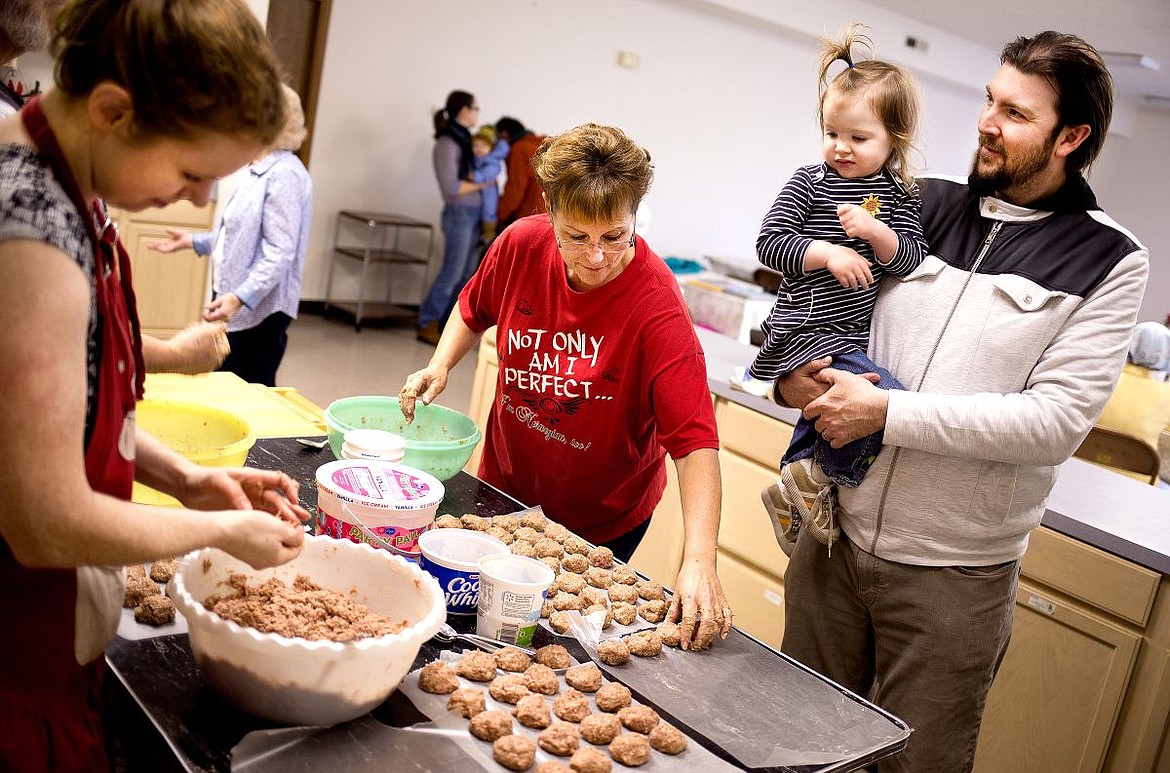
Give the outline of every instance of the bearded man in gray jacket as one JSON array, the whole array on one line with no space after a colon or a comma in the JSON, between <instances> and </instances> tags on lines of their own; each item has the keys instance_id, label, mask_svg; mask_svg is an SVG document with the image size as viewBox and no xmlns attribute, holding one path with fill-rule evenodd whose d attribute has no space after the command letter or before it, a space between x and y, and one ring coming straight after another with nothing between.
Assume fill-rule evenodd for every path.
<instances>
[{"instance_id":1,"label":"bearded man in gray jacket","mask_svg":"<svg viewBox=\"0 0 1170 773\"><path fill-rule=\"evenodd\" d=\"M905 752L881 764L882 771L970 771L985 700L1010 638L1018 573L1030 530L1039 524L1059 466L1071 456L1100 415L1123 365L1148 273L1148 251L1102 211L1082 175L1102 148L1112 111L1112 82L1097 50L1076 36L1047 32L1006 44L978 123L979 147L969 178L922 180L922 221L930 252L916 272L885 280L876 308L868 353L907 386L905 391L881 391L864 378L814 362L777 383L787 403L800 406L834 448L883 428L886 446L858 488L840 488L835 512L842 542L831 550L805 534L799 537L786 572L785 652L907 721L914 729Z\"/></svg>"}]
</instances>

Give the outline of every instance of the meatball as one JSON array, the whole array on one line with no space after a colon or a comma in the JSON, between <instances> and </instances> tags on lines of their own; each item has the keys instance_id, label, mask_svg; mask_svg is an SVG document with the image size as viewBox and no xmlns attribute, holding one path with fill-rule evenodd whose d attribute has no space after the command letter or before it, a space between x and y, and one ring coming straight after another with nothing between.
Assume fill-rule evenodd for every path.
<instances>
[{"instance_id":1,"label":"meatball","mask_svg":"<svg viewBox=\"0 0 1170 773\"><path fill-rule=\"evenodd\" d=\"M496 678L489 684L489 692L492 698L498 701L511 704L515 704L530 693L523 676L515 674L507 674Z\"/></svg>"},{"instance_id":2,"label":"meatball","mask_svg":"<svg viewBox=\"0 0 1170 773\"><path fill-rule=\"evenodd\" d=\"M474 514L464 514L459 518L462 528L479 531L487 531L491 525L491 519Z\"/></svg>"},{"instance_id":3,"label":"meatball","mask_svg":"<svg viewBox=\"0 0 1170 773\"><path fill-rule=\"evenodd\" d=\"M457 674L472 681L488 682L496 677L496 662L493 656L480 650L473 650L464 654L457 663L455 669Z\"/></svg>"},{"instance_id":4,"label":"meatball","mask_svg":"<svg viewBox=\"0 0 1170 773\"><path fill-rule=\"evenodd\" d=\"M165 595L157 594L147 596L134 610L134 617L137 622L149 625L158 626L168 624L174 621L176 612L173 602Z\"/></svg>"},{"instance_id":5,"label":"meatball","mask_svg":"<svg viewBox=\"0 0 1170 773\"><path fill-rule=\"evenodd\" d=\"M608 588L612 582L611 578L612 574L610 570L595 566L590 566L584 573L584 579L591 586L604 590Z\"/></svg>"},{"instance_id":6,"label":"meatball","mask_svg":"<svg viewBox=\"0 0 1170 773\"><path fill-rule=\"evenodd\" d=\"M540 763L535 769L535 773L571 773L570 770L560 763L552 760Z\"/></svg>"},{"instance_id":7,"label":"meatball","mask_svg":"<svg viewBox=\"0 0 1170 773\"><path fill-rule=\"evenodd\" d=\"M565 540L563 546L566 553L578 554L587 556L592 546L583 539L574 535Z\"/></svg>"},{"instance_id":8,"label":"meatball","mask_svg":"<svg viewBox=\"0 0 1170 773\"><path fill-rule=\"evenodd\" d=\"M635 585L638 581L638 576L635 570L627 565L618 565L612 571L611 577L615 583L627 585Z\"/></svg>"},{"instance_id":9,"label":"meatball","mask_svg":"<svg viewBox=\"0 0 1170 773\"><path fill-rule=\"evenodd\" d=\"M574 752L570 760L570 768L573 773L612 773L612 763L609 757L603 753L591 747L583 747Z\"/></svg>"},{"instance_id":10,"label":"meatball","mask_svg":"<svg viewBox=\"0 0 1170 773\"><path fill-rule=\"evenodd\" d=\"M649 760L651 752L650 744L646 737L637 733L622 733L609 746L610 753L614 760L626 766L633 767L643 765Z\"/></svg>"},{"instance_id":11,"label":"meatball","mask_svg":"<svg viewBox=\"0 0 1170 773\"><path fill-rule=\"evenodd\" d=\"M597 650L598 655L601 661L609 665L620 665L628 662L630 655L630 651L628 645L621 639L609 639L599 643Z\"/></svg>"},{"instance_id":12,"label":"meatball","mask_svg":"<svg viewBox=\"0 0 1170 773\"><path fill-rule=\"evenodd\" d=\"M660 623L665 619L669 609L669 602L663 599L654 600L648 601L638 607L638 615L649 622L654 623Z\"/></svg>"},{"instance_id":13,"label":"meatball","mask_svg":"<svg viewBox=\"0 0 1170 773\"><path fill-rule=\"evenodd\" d=\"M558 718L567 722L579 722L591 713L588 700L583 694L575 689L569 688L554 699L553 706L553 712Z\"/></svg>"},{"instance_id":14,"label":"meatball","mask_svg":"<svg viewBox=\"0 0 1170 773\"><path fill-rule=\"evenodd\" d=\"M675 648L680 647L680 632L677 624L672 622L667 621L659 624L657 630L662 639L663 645Z\"/></svg>"},{"instance_id":15,"label":"meatball","mask_svg":"<svg viewBox=\"0 0 1170 773\"><path fill-rule=\"evenodd\" d=\"M556 586L559 593L561 591L572 594L579 594L587 586L584 577L580 575L566 571L560 574L556 580Z\"/></svg>"},{"instance_id":16,"label":"meatball","mask_svg":"<svg viewBox=\"0 0 1170 773\"><path fill-rule=\"evenodd\" d=\"M509 714L501 710L485 710L472 717L469 724L469 732L478 739L491 742L499 738L513 733L513 721Z\"/></svg>"},{"instance_id":17,"label":"meatball","mask_svg":"<svg viewBox=\"0 0 1170 773\"><path fill-rule=\"evenodd\" d=\"M447 703L447 709L455 712L465 718L471 718L484 711L486 707L486 701L482 690L477 688L459 688L450 694Z\"/></svg>"},{"instance_id":18,"label":"meatball","mask_svg":"<svg viewBox=\"0 0 1170 773\"><path fill-rule=\"evenodd\" d=\"M579 748L579 734L575 726L567 722L555 722L538 735L538 743L544 751L559 756L569 756Z\"/></svg>"},{"instance_id":19,"label":"meatball","mask_svg":"<svg viewBox=\"0 0 1170 773\"><path fill-rule=\"evenodd\" d=\"M546 537L540 539L535 543L534 547L537 557L551 557L559 559L564 553L563 547L556 541Z\"/></svg>"},{"instance_id":20,"label":"meatball","mask_svg":"<svg viewBox=\"0 0 1170 773\"><path fill-rule=\"evenodd\" d=\"M560 559L553 557L549 557L539 557L539 560L551 569L555 573L560 572Z\"/></svg>"},{"instance_id":21,"label":"meatball","mask_svg":"<svg viewBox=\"0 0 1170 773\"><path fill-rule=\"evenodd\" d=\"M525 684L531 692L547 695L555 695L559 689L559 680L553 669L546 665L539 663L535 663L524 672Z\"/></svg>"},{"instance_id":22,"label":"meatball","mask_svg":"<svg viewBox=\"0 0 1170 773\"><path fill-rule=\"evenodd\" d=\"M565 682L571 687L585 693L594 693L600 688L602 681L602 675L600 669L591 662L568 668L564 674Z\"/></svg>"},{"instance_id":23,"label":"meatball","mask_svg":"<svg viewBox=\"0 0 1170 773\"><path fill-rule=\"evenodd\" d=\"M648 734L648 741L654 749L667 754L678 754L685 750L687 745L687 740L684 734L672 725L660 721Z\"/></svg>"},{"instance_id":24,"label":"meatball","mask_svg":"<svg viewBox=\"0 0 1170 773\"><path fill-rule=\"evenodd\" d=\"M579 554L571 553L565 555L562 559L562 569L567 572L582 574L588 569L590 565L586 556Z\"/></svg>"},{"instance_id":25,"label":"meatball","mask_svg":"<svg viewBox=\"0 0 1170 773\"><path fill-rule=\"evenodd\" d=\"M493 743L493 759L504 767L514 771L526 771L535 763L536 745L531 739L521 735L507 735L496 739Z\"/></svg>"},{"instance_id":26,"label":"meatball","mask_svg":"<svg viewBox=\"0 0 1170 773\"><path fill-rule=\"evenodd\" d=\"M520 724L526 727L540 729L548 727L551 722L551 712L547 701L539 695L530 694L521 698L516 704L516 708L511 712Z\"/></svg>"},{"instance_id":27,"label":"meatball","mask_svg":"<svg viewBox=\"0 0 1170 773\"><path fill-rule=\"evenodd\" d=\"M459 518L450 514L445 514L436 518L434 526L437 528L461 528L462 526Z\"/></svg>"},{"instance_id":28,"label":"meatball","mask_svg":"<svg viewBox=\"0 0 1170 773\"><path fill-rule=\"evenodd\" d=\"M611 602L621 602L633 605L637 603L638 598L638 594L636 589L630 585L614 584L608 588L608 596Z\"/></svg>"},{"instance_id":29,"label":"meatball","mask_svg":"<svg viewBox=\"0 0 1170 773\"><path fill-rule=\"evenodd\" d=\"M627 641L631 654L643 657L653 657L661 654L663 644L662 637L654 630L646 630L634 634L628 637Z\"/></svg>"},{"instance_id":30,"label":"meatball","mask_svg":"<svg viewBox=\"0 0 1170 773\"><path fill-rule=\"evenodd\" d=\"M554 611L548 617L550 627L558 634L564 634L568 632L571 626L571 619L568 611Z\"/></svg>"},{"instance_id":31,"label":"meatball","mask_svg":"<svg viewBox=\"0 0 1170 773\"><path fill-rule=\"evenodd\" d=\"M536 662L547 666L552 669L567 668L571 665L571 659L566 648L560 645L554 644L550 644L542 647L537 650L535 656Z\"/></svg>"},{"instance_id":32,"label":"meatball","mask_svg":"<svg viewBox=\"0 0 1170 773\"><path fill-rule=\"evenodd\" d=\"M614 556L613 552L610 548L603 546L599 546L590 550L587 556L591 566L607 569L613 568L614 564Z\"/></svg>"},{"instance_id":33,"label":"meatball","mask_svg":"<svg viewBox=\"0 0 1170 773\"><path fill-rule=\"evenodd\" d=\"M591 586L587 586L580 592L579 597L583 606L604 605L608 605L608 596L607 591Z\"/></svg>"},{"instance_id":34,"label":"meatball","mask_svg":"<svg viewBox=\"0 0 1170 773\"><path fill-rule=\"evenodd\" d=\"M148 596L160 595L160 590L156 582L146 576L144 568L139 566L139 572L128 572L124 599L124 607L131 609L137 608Z\"/></svg>"},{"instance_id":35,"label":"meatball","mask_svg":"<svg viewBox=\"0 0 1170 773\"><path fill-rule=\"evenodd\" d=\"M637 616L637 608L633 603L617 602L612 602L611 607L614 621L623 625L629 625L633 624Z\"/></svg>"},{"instance_id":36,"label":"meatball","mask_svg":"<svg viewBox=\"0 0 1170 773\"><path fill-rule=\"evenodd\" d=\"M543 537L538 532L538 531L530 527L522 525L513 532L514 540L522 540L534 543Z\"/></svg>"},{"instance_id":37,"label":"meatball","mask_svg":"<svg viewBox=\"0 0 1170 773\"><path fill-rule=\"evenodd\" d=\"M553 606L552 601L546 598L541 607L540 616L543 619L550 619L554 613L558 613Z\"/></svg>"},{"instance_id":38,"label":"meatball","mask_svg":"<svg viewBox=\"0 0 1170 773\"><path fill-rule=\"evenodd\" d=\"M561 524L549 520L546 524L543 532L544 536L555 540L561 544L572 535L571 531L566 527Z\"/></svg>"},{"instance_id":39,"label":"meatball","mask_svg":"<svg viewBox=\"0 0 1170 773\"><path fill-rule=\"evenodd\" d=\"M512 533L501 527L492 525L485 533L499 540L505 544L511 544L513 541Z\"/></svg>"},{"instance_id":40,"label":"meatball","mask_svg":"<svg viewBox=\"0 0 1170 773\"><path fill-rule=\"evenodd\" d=\"M500 528L511 534L515 532L519 526L519 519L512 515L498 515L493 517L491 523L493 528Z\"/></svg>"},{"instance_id":41,"label":"meatball","mask_svg":"<svg viewBox=\"0 0 1170 773\"><path fill-rule=\"evenodd\" d=\"M618 736L622 729L621 723L617 716L611 713L601 713L587 715L580 723L580 736L590 743L600 745L608 745Z\"/></svg>"},{"instance_id":42,"label":"meatball","mask_svg":"<svg viewBox=\"0 0 1170 773\"><path fill-rule=\"evenodd\" d=\"M636 583L636 587L641 598L648 601L665 599L663 586L660 582L653 580L645 580Z\"/></svg>"},{"instance_id":43,"label":"meatball","mask_svg":"<svg viewBox=\"0 0 1170 773\"><path fill-rule=\"evenodd\" d=\"M419 686L423 691L434 694L449 694L455 692L459 687L459 681L455 671L447 663L440 660L435 660L425 665L419 672L418 681Z\"/></svg>"},{"instance_id":44,"label":"meatball","mask_svg":"<svg viewBox=\"0 0 1170 773\"><path fill-rule=\"evenodd\" d=\"M583 615L590 616L596 614L600 614L601 618L601 626L602 630L607 630L612 626L613 620L613 615L611 610L608 605L602 604L594 604L580 611Z\"/></svg>"},{"instance_id":45,"label":"meatball","mask_svg":"<svg viewBox=\"0 0 1170 773\"><path fill-rule=\"evenodd\" d=\"M617 715L622 724L628 729L638 733L647 734L659 723L660 718L657 712L648 706L638 704L629 706L619 711Z\"/></svg>"},{"instance_id":46,"label":"meatball","mask_svg":"<svg viewBox=\"0 0 1170 773\"><path fill-rule=\"evenodd\" d=\"M616 682L610 682L601 687L595 695L595 700L599 709L604 712L616 712L632 704L632 695L630 690L623 684Z\"/></svg>"},{"instance_id":47,"label":"meatball","mask_svg":"<svg viewBox=\"0 0 1170 773\"><path fill-rule=\"evenodd\" d=\"M177 568L177 559L172 558L153 561L149 574L150 578L155 581L164 584L170 581L174 574Z\"/></svg>"},{"instance_id":48,"label":"meatball","mask_svg":"<svg viewBox=\"0 0 1170 773\"><path fill-rule=\"evenodd\" d=\"M574 594L563 591L558 591L555 596L552 603L554 610L559 611L578 610L582 608L583 604L581 598Z\"/></svg>"},{"instance_id":49,"label":"meatball","mask_svg":"<svg viewBox=\"0 0 1170 773\"><path fill-rule=\"evenodd\" d=\"M535 558L535 550L531 541L516 538L513 543L509 546L510 552L516 555Z\"/></svg>"},{"instance_id":50,"label":"meatball","mask_svg":"<svg viewBox=\"0 0 1170 773\"><path fill-rule=\"evenodd\" d=\"M528 512L521 516L520 521L521 526L530 528L536 531L544 531L549 520L541 512Z\"/></svg>"},{"instance_id":51,"label":"meatball","mask_svg":"<svg viewBox=\"0 0 1170 773\"><path fill-rule=\"evenodd\" d=\"M509 646L501 649L494 654L495 663L497 667L505 671L512 672L524 672L532 663L531 657L525 652L516 647Z\"/></svg>"}]
</instances>

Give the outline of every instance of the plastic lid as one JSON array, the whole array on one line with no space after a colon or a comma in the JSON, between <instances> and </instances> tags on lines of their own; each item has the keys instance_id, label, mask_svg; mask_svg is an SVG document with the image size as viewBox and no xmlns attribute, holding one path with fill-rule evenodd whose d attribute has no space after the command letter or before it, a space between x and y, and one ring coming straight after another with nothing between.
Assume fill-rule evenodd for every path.
<instances>
[{"instance_id":1,"label":"plastic lid","mask_svg":"<svg viewBox=\"0 0 1170 773\"><path fill-rule=\"evenodd\" d=\"M344 435L344 445L354 452L355 456L400 456L404 451L406 444L405 438L400 435L386 431L373 429L355 429L347 431Z\"/></svg>"},{"instance_id":2,"label":"plastic lid","mask_svg":"<svg viewBox=\"0 0 1170 773\"><path fill-rule=\"evenodd\" d=\"M444 485L435 477L421 470L406 465L379 460L346 459L327 463L319 467L315 476L317 483L344 501L357 503L370 507L392 510L419 509L439 505L445 493Z\"/></svg>"}]
</instances>

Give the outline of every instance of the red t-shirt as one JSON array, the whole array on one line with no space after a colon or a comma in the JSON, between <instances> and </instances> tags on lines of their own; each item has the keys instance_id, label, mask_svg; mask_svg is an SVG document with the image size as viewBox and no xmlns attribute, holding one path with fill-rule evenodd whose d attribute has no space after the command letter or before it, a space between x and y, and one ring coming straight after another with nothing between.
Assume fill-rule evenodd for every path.
<instances>
[{"instance_id":1,"label":"red t-shirt","mask_svg":"<svg viewBox=\"0 0 1170 773\"><path fill-rule=\"evenodd\" d=\"M677 283L661 259L638 237L633 260L612 282L587 292L572 290L546 214L517 221L498 238L458 299L463 320L478 333L496 323L499 376L488 424L479 476L528 505L541 505L547 515L594 543L609 541L630 531L650 516L665 489L665 453L676 459L698 449L719 447L704 358Z\"/></svg>"}]
</instances>

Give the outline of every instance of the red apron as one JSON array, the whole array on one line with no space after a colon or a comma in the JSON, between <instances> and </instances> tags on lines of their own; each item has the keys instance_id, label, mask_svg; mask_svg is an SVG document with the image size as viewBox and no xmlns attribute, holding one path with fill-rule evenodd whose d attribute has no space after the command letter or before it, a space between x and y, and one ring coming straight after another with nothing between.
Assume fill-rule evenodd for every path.
<instances>
[{"instance_id":1,"label":"red apron","mask_svg":"<svg viewBox=\"0 0 1170 773\"><path fill-rule=\"evenodd\" d=\"M0 647L0 769L7 771L93 771L108 767L102 728L100 700L104 656L80 666L74 654L77 572L71 569L32 569L21 566L0 539ZM99 200L87 206L37 99L33 99L22 111L23 124L86 224L95 253L94 286L101 346L93 428L85 449L86 475L93 490L129 501L134 475L134 428L132 412L141 395L145 371L128 258Z\"/></svg>"}]
</instances>

